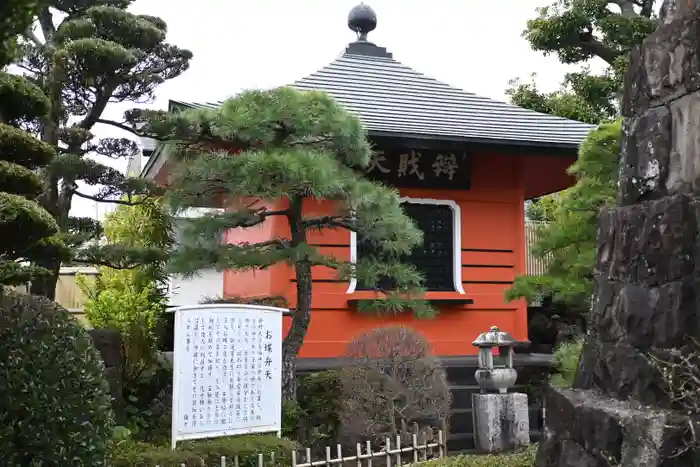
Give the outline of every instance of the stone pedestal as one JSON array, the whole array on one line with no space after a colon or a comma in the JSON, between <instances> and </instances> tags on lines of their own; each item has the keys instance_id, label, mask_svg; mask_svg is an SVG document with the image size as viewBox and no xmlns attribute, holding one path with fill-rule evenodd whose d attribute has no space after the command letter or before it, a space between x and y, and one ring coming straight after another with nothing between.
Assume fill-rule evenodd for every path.
<instances>
[{"instance_id":1,"label":"stone pedestal","mask_svg":"<svg viewBox=\"0 0 700 467\"><path fill-rule=\"evenodd\" d=\"M505 394L474 394L472 401L475 437L475 444L478 451L485 453L491 453L512 451L530 443L529 428L529 412L527 395L522 393L509 393Z\"/></svg>"}]
</instances>

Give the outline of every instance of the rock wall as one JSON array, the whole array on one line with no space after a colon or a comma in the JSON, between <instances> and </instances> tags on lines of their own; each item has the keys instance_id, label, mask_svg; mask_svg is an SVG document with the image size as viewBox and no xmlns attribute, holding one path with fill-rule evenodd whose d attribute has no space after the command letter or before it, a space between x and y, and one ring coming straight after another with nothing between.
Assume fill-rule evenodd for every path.
<instances>
[{"instance_id":1,"label":"rock wall","mask_svg":"<svg viewBox=\"0 0 700 467\"><path fill-rule=\"evenodd\" d=\"M121 349L122 345L121 337L118 331L106 329L93 329L88 332L92 337L95 348L99 351L105 366L104 374L109 384L112 398L112 403L117 425L123 425L126 421L126 404L123 398L123 387L122 380L123 362Z\"/></svg>"},{"instance_id":2,"label":"rock wall","mask_svg":"<svg viewBox=\"0 0 700 467\"><path fill-rule=\"evenodd\" d=\"M686 434L688 420L669 410L671 405L660 374L647 357L652 349L684 348L689 337L700 337L700 10L688 8L696 2L667 0L662 10L665 15L658 30L631 54L622 107L625 119L618 199L620 206L603 214L599 222L597 262L595 271L596 297L574 389L549 391L546 433L538 454L537 467L687 467L700 465L700 454L691 449L678 456L689 444Z\"/></svg>"}]
</instances>

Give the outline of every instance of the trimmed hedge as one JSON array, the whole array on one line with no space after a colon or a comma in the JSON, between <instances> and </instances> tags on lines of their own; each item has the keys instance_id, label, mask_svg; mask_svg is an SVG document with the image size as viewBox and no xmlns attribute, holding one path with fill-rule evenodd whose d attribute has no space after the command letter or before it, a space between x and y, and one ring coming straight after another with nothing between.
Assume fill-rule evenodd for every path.
<instances>
[{"instance_id":1,"label":"trimmed hedge","mask_svg":"<svg viewBox=\"0 0 700 467\"><path fill-rule=\"evenodd\" d=\"M534 467L537 450L537 444L533 444L526 449L520 452L494 455L463 455L447 457L442 459L429 461L421 464L421 467Z\"/></svg>"},{"instance_id":2,"label":"trimmed hedge","mask_svg":"<svg viewBox=\"0 0 700 467\"><path fill-rule=\"evenodd\" d=\"M236 455L239 459L238 467L258 467L258 454L263 453L265 457L265 466L272 466L270 461L271 453L275 455L275 465L286 466L291 465L291 453L296 447L296 442L270 435L251 435L184 442L179 443L176 450L172 450L170 446L156 446L144 443L125 441L116 444L112 450L111 467L153 467L157 465L161 467L179 467L184 464L189 467L221 467L221 457L225 456L232 466Z\"/></svg>"},{"instance_id":3,"label":"trimmed hedge","mask_svg":"<svg viewBox=\"0 0 700 467\"><path fill-rule=\"evenodd\" d=\"M104 365L85 329L64 308L44 298L0 289L0 388L4 394L0 401L0 455L3 465L64 465L92 467L104 465L110 439L113 433L113 421L108 384L103 375Z\"/></svg>"}]
</instances>

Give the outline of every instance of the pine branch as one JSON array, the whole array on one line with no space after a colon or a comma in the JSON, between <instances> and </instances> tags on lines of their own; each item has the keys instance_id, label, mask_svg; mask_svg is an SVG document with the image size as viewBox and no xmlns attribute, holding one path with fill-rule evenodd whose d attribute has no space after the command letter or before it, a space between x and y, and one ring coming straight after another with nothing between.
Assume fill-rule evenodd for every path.
<instances>
[{"instance_id":1,"label":"pine branch","mask_svg":"<svg viewBox=\"0 0 700 467\"><path fill-rule=\"evenodd\" d=\"M140 205L145 202L141 200L137 201L126 200L122 199L106 199L102 197L98 196L94 196L85 194L73 189L71 193L81 198L97 202L106 202L120 205L133 206Z\"/></svg>"},{"instance_id":2,"label":"pine branch","mask_svg":"<svg viewBox=\"0 0 700 467\"><path fill-rule=\"evenodd\" d=\"M100 260L93 258L82 258L76 257L71 259L71 262L76 263L89 265L94 266L103 266L118 270L128 270L133 269L137 267L142 266L141 264L133 264L125 265L112 262L105 260Z\"/></svg>"},{"instance_id":3,"label":"pine branch","mask_svg":"<svg viewBox=\"0 0 700 467\"><path fill-rule=\"evenodd\" d=\"M321 217L307 219L302 222L304 228L309 229L321 229L328 228L332 229L337 228L343 228L352 231L358 231L352 219L345 216L325 216Z\"/></svg>"},{"instance_id":4,"label":"pine branch","mask_svg":"<svg viewBox=\"0 0 700 467\"><path fill-rule=\"evenodd\" d=\"M139 131L135 128L129 125L124 122L117 122L110 120L98 118L95 123L97 123L112 126L119 129L132 133L136 136L143 137L151 137L151 136Z\"/></svg>"},{"instance_id":5,"label":"pine branch","mask_svg":"<svg viewBox=\"0 0 700 467\"><path fill-rule=\"evenodd\" d=\"M46 40L47 44L52 40L54 35L56 31L53 20L53 16L48 6L40 11L38 19L43 35Z\"/></svg>"}]
</instances>

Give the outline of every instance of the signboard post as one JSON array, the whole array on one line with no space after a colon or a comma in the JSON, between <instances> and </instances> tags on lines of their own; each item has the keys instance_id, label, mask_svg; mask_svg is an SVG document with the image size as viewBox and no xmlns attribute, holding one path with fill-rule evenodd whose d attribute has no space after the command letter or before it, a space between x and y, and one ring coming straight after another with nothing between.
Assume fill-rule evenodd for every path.
<instances>
[{"instance_id":1,"label":"signboard post","mask_svg":"<svg viewBox=\"0 0 700 467\"><path fill-rule=\"evenodd\" d=\"M285 309L263 306L231 304L209 304L176 308L173 363L174 369L172 419L172 446L175 450L177 441L266 432L281 432L281 363L282 319Z\"/></svg>"}]
</instances>

